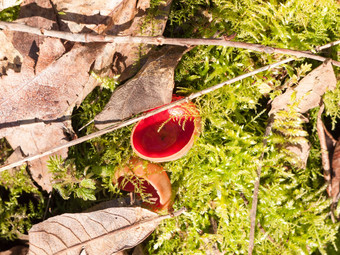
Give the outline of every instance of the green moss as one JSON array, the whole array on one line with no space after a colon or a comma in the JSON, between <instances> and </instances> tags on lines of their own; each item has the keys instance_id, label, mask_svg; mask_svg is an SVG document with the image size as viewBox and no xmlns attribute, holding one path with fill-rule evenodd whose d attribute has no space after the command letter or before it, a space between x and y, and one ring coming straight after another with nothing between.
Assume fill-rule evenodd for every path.
<instances>
[{"instance_id":1,"label":"green moss","mask_svg":"<svg viewBox=\"0 0 340 255\"><path fill-rule=\"evenodd\" d=\"M254 253L259 254L308 254L318 251L325 254L327 244L334 242L339 225L331 222L329 215L330 201L327 197L321 167L320 148L315 126L318 109L314 109L307 115L310 123L302 123L299 118L282 113L275 124L276 132L269 137L267 146L263 147L263 136L267 123L270 100L283 93L286 88L297 84L300 79L319 64L315 61L299 60L256 75L196 99L194 103L200 109L203 126L202 133L186 156L178 160L163 164L171 180L174 196L174 210L186 206L189 210L181 216L161 223L147 243L150 254L203 254L221 252L225 254L247 254L250 225L249 216L257 167L262 164L262 170L257 219L263 230L256 228ZM167 36L196 37L215 37L236 33L236 40L298 50L312 50L316 46L340 39L340 25L339 5L334 0L316 1L275 1L177 0L173 4L166 32ZM51 161L51 169L54 174L54 186L60 197L54 192L54 213L80 210L93 204L90 200L106 200L122 194L112 182L115 170L126 163L133 154L129 141L132 127L130 126L70 148L68 160L62 161L57 158ZM209 46L199 46L187 53L177 67L175 75L176 94L187 95L282 59L287 56L262 54L247 50ZM94 119L107 103L116 84L111 82L102 88L96 88L72 114L72 125L79 137L96 131L93 123L81 131L79 129ZM312 146L306 169L297 169L293 163L294 158L278 148L286 142L297 143L301 139L308 139ZM33 209L22 209L15 201L12 206L2 201L2 208L9 208L9 214L0 214L5 221L17 212L25 218L14 226L24 233L34 217L40 217L39 201ZM339 87L333 92L328 92L324 97L326 112L335 128L339 115ZM8 183L1 184L12 192L39 194L32 188L26 191L17 183L17 188L12 190ZM1 225L1 231L8 232L7 238L15 238L16 233L8 225ZM322 54L339 60L338 46ZM154 0L151 5L154 10L161 1ZM263 161L259 160L261 153L265 152ZM335 67L335 71L339 78L339 69Z\"/></svg>"},{"instance_id":2,"label":"green moss","mask_svg":"<svg viewBox=\"0 0 340 255\"><path fill-rule=\"evenodd\" d=\"M19 13L20 7L19 5L5 9L0 12L0 20L3 21L8 21L6 22L12 21L16 19L17 19Z\"/></svg>"},{"instance_id":3,"label":"green moss","mask_svg":"<svg viewBox=\"0 0 340 255\"><path fill-rule=\"evenodd\" d=\"M205 254L209 249L213 251L214 247L226 254L247 254L250 224L249 214L252 200L252 195L257 166L262 163L262 172L257 219L265 231L263 234L257 227L255 241L255 254L280 254L311 253L318 249L323 252L328 242L334 241L338 228L338 224L332 224L329 215L330 201L327 197L321 170L320 148L315 128L315 111L310 123L306 126L297 119L285 119L282 123L293 128L294 132L289 138L291 142L305 137L308 130L308 140L313 144L306 170L300 170L293 167L291 157L277 149L277 143L287 142L287 137L275 134L270 137L267 147L263 148L262 141L267 118L266 105L269 99L281 94L283 88L294 85L310 70L311 66L295 62L221 89L197 100L205 124L203 133L187 156L177 161L165 164L165 168L169 171L176 196L175 209L186 206L190 211L179 218L165 222L158 228L148 246L150 253L155 254ZM311 49L330 41L339 39L339 9L333 1L327 1L321 5L317 2L305 1L270 2L254 1L210 1L210 4L175 1L175 7L171 15L174 29L169 32L187 28L188 24L196 24L197 30L188 30L184 36L206 36L236 33L236 40L301 50ZM279 56L270 56L237 49L208 46L196 48L184 56L176 71L177 92L188 94L205 88L277 60ZM332 94L328 107L335 123L338 112L338 101L337 94ZM217 232L212 231L212 218L217 222ZM260 163L259 158L264 149L266 158ZM212 18L209 28L205 27L208 17ZM272 237L274 244L269 240L268 235Z\"/></svg>"},{"instance_id":4,"label":"green moss","mask_svg":"<svg viewBox=\"0 0 340 255\"><path fill-rule=\"evenodd\" d=\"M30 180L30 178L26 171L26 167L25 165L16 171L5 171L0 174L0 192L1 196L0 201L0 239L14 240L21 234L27 234L34 221L41 220L44 212L44 199L41 192L34 186Z\"/></svg>"}]
</instances>

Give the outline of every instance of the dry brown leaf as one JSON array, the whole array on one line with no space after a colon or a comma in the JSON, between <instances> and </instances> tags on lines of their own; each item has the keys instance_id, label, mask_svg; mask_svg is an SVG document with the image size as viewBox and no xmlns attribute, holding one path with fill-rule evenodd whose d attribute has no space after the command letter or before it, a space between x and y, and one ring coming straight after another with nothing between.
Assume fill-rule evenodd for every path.
<instances>
[{"instance_id":1,"label":"dry brown leaf","mask_svg":"<svg viewBox=\"0 0 340 255\"><path fill-rule=\"evenodd\" d=\"M98 0L94 1L82 0L73 1L69 0L52 0L53 3L58 11L64 13L59 15L61 26L61 30L66 31L70 31L76 33L94 31L98 33L102 33L96 29L99 25L103 25L105 28L110 22L112 13L117 9L119 10L124 2L127 2L124 0ZM134 9L135 5L131 8Z\"/></svg>"},{"instance_id":2,"label":"dry brown leaf","mask_svg":"<svg viewBox=\"0 0 340 255\"><path fill-rule=\"evenodd\" d=\"M171 102L174 85L174 71L178 62L187 49L186 47L174 46L164 46L161 50L153 52L148 59L147 63L143 67L138 73L137 75L115 90L110 100L102 112L95 117L95 123L97 128L102 129L112 124L112 122L121 120L146 110Z\"/></svg>"},{"instance_id":3,"label":"dry brown leaf","mask_svg":"<svg viewBox=\"0 0 340 255\"><path fill-rule=\"evenodd\" d=\"M93 255L102 254L100 255L110 254L134 247L145 239L149 235L153 232L153 231L163 219L171 217L170 215L159 216L155 213L139 207L131 208L121 207L123 208L112 208L88 213L70 214L65 214L51 218L41 223L34 225L29 232L29 241L30 245L29 254L47 255L58 254L79 255L83 248L88 255Z\"/></svg>"},{"instance_id":4,"label":"dry brown leaf","mask_svg":"<svg viewBox=\"0 0 340 255\"><path fill-rule=\"evenodd\" d=\"M10 125L19 120L33 120L37 119L48 120L52 120L63 116L64 113L77 102L83 100L79 98L79 94L82 90L84 84L88 81L90 66L95 59L97 50L101 47L93 45L86 47L81 46L73 49L69 52L50 65L41 72L33 77L31 73L13 73L0 79L3 90L0 96L0 123ZM3 135L5 129L0 131Z\"/></svg>"},{"instance_id":5,"label":"dry brown leaf","mask_svg":"<svg viewBox=\"0 0 340 255\"><path fill-rule=\"evenodd\" d=\"M322 65L315 69L302 79L296 87L287 89L285 93L275 98L272 103L272 108L268 115L274 115L274 119L278 111L289 111L292 106L296 106L297 112L304 113L311 109L320 106L321 98L326 91L335 89L336 85L336 79L331 62L326 60ZM297 167L304 168L306 167L310 149L310 145L308 142L301 139L300 143L286 146L286 149L295 154L299 162L296 165Z\"/></svg>"},{"instance_id":6,"label":"dry brown leaf","mask_svg":"<svg viewBox=\"0 0 340 255\"><path fill-rule=\"evenodd\" d=\"M85 86L89 80L89 72L92 64L103 45L76 46L63 56L65 48L59 39L47 38L20 32L6 32L7 38L12 41L15 48L23 57L21 72L7 71L5 76L0 77L2 92L0 96L0 137L5 136L13 148L20 146L23 152L27 155L35 154L49 149L65 142L64 126L70 127L70 121L61 120L60 118L70 113L75 105L80 103L87 94L94 88L95 84L90 88ZM57 27L56 18L54 11L49 1L39 0L25 0L21 7L18 21L33 26L52 29ZM30 169L32 176L39 185L48 192L52 190L50 179L51 175L48 171L46 164L48 157L31 162ZM56 153L64 157L67 157L67 148ZM47 121L43 124L42 120Z\"/></svg>"},{"instance_id":7,"label":"dry brown leaf","mask_svg":"<svg viewBox=\"0 0 340 255\"><path fill-rule=\"evenodd\" d=\"M123 55L116 52L113 44L100 44L84 46L77 45L64 55L64 46L58 39L46 38L40 36L17 32L6 32L7 39L12 42L15 48L22 56L21 73L16 73L11 69L6 69L6 76L0 76L2 91L0 98L0 137L5 136L13 146L20 146L26 155L34 154L49 149L51 143L42 139L38 136L34 137L44 129L53 142L60 142L52 147L64 142L65 136L62 131L61 121L57 118L70 114L74 106L80 104L87 94L91 92L98 83L95 79L89 76L90 67L94 63L94 70L101 75L110 74L114 54ZM118 1L98 1L94 4L83 1L57 1L57 11L64 11L66 19L59 22L62 28L71 29L66 24L67 19L76 18L82 26L81 31L88 32L91 28L91 23L94 30L98 32L105 31L108 24L118 32L128 31L130 24L135 24L134 19L140 8L150 1L139 1L136 7L136 0ZM21 6L18 22L37 27L49 29L58 29L55 11L50 1L40 0L24 0ZM49 176L46 165L47 158L32 163L30 169L37 182L46 190L50 191ZM35 122L48 121L42 126L35 127ZM62 123L67 127L71 126L69 120ZM59 155L66 155L66 150L59 151ZM136 30L146 24L137 23L141 26L135 26ZM137 15L138 20L146 19ZM161 22L165 26L166 19ZM31 144L34 146L27 146L23 144ZM130 64L138 59L133 59Z\"/></svg>"},{"instance_id":8,"label":"dry brown leaf","mask_svg":"<svg viewBox=\"0 0 340 255\"><path fill-rule=\"evenodd\" d=\"M50 141L61 140L65 137L61 129L58 133L63 135L60 137L54 137L59 126L41 124L31 124L37 121L34 112L30 112L35 108L38 111L43 111L41 102L37 102L45 95L41 95L39 90L45 85L36 75L49 65L64 52L64 48L59 39L46 38L24 33L6 31L7 41L12 41L13 48L12 53L16 51L22 56L22 63L17 70L6 70L6 73L0 79L2 90L0 97L0 137L5 136L13 148L20 146L23 152L27 155L40 152L39 148L46 148L51 145ZM31 0L25 0L21 6L18 22L19 22L48 29L57 28L56 18L51 4L47 1L39 0L35 1ZM52 189L49 179L50 175L47 171L45 162L47 159L33 161L30 168L32 176L41 187L49 193ZM34 137L34 134L43 132L49 135L46 142L40 137ZM67 151L66 149L58 153L65 156ZM36 149L30 151L31 146ZM28 109L23 109L29 105ZM18 62L19 57L15 59ZM41 125L45 127L41 129Z\"/></svg>"},{"instance_id":9,"label":"dry brown leaf","mask_svg":"<svg viewBox=\"0 0 340 255\"><path fill-rule=\"evenodd\" d=\"M63 44L60 40L56 40L55 38L45 38L43 42L39 47L39 56L36 63L35 69L35 73L38 74L43 71L46 67L62 56L65 50L65 48Z\"/></svg>"},{"instance_id":10,"label":"dry brown leaf","mask_svg":"<svg viewBox=\"0 0 340 255\"><path fill-rule=\"evenodd\" d=\"M148 10L150 6L150 0L114 0L90 2L84 0L78 1L53 0L57 11L65 13L59 16L61 26L61 30L76 32L89 32L93 31L99 34L103 33L113 35L141 35L145 36L160 35L163 33L167 20L170 8L171 0L167 0L160 6L159 11L160 15L156 17L152 17L152 15L148 15ZM148 45L130 44L118 45L111 43L104 46L102 53L97 58L94 68L97 71L101 70L101 75L115 75L119 74L121 80L126 80L134 74L140 65L134 65L139 62L140 56L146 54L152 47Z\"/></svg>"},{"instance_id":11,"label":"dry brown leaf","mask_svg":"<svg viewBox=\"0 0 340 255\"><path fill-rule=\"evenodd\" d=\"M309 154L311 146L309 142L306 140L302 141L300 141L299 144L292 144L284 147L288 150L296 155L298 160L295 165L300 168L303 169L306 167Z\"/></svg>"},{"instance_id":12,"label":"dry brown leaf","mask_svg":"<svg viewBox=\"0 0 340 255\"><path fill-rule=\"evenodd\" d=\"M162 35L164 31L168 17L172 0L163 1L159 7L158 11L159 15L156 17L152 17L152 15L148 15L148 10L150 7L150 0L126 0L127 5L136 5L136 12L133 14L135 18L129 21L129 14L123 15L124 19L114 20L114 24L121 24L113 27L105 32L108 34L116 35L117 34L121 35L142 36L155 36ZM113 71L114 75L120 74L120 80L122 81L126 80L135 74L141 66L137 63L141 60L140 56L146 55L150 51L152 47L151 45L129 44L120 44L115 47L115 53L113 57Z\"/></svg>"},{"instance_id":13,"label":"dry brown leaf","mask_svg":"<svg viewBox=\"0 0 340 255\"><path fill-rule=\"evenodd\" d=\"M23 153L20 147L12 147L15 148L11 155L6 159L5 164L10 164L14 162L18 161L24 158L25 155ZM18 166L17 168L13 168L9 170L8 170L11 175L14 175L16 170L17 170Z\"/></svg>"},{"instance_id":14,"label":"dry brown leaf","mask_svg":"<svg viewBox=\"0 0 340 255\"><path fill-rule=\"evenodd\" d=\"M6 44L6 48L10 47L11 51L7 51L5 57L8 58L13 54L18 55L14 52L18 52L22 55L22 67L26 73L35 73L35 66L39 56L39 46L44 42L45 38L40 36L26 33L9 31L4 32L7 37L8 43ZM41 28L50 29L57 27L56 18L53 9L51 5L48 1L40 0L26 0L22 2L17 22L23 23L27 25L34 26ZM50 39L57 43L61 41L58 39ZM19 70L15 70L16 72L20 71L21 66L19 66ZM20 59L16 58L17 63ZM11 47L11 43L14 47L14 49ZM7 74L2 72L3 75Z\"/></svg>"},{"instance_id":15,"label":"dry brown leaf","mask_svg":"<svg viewBox=\"0 0 340 255\"><path fill-rule=\"evenodd\" d=\"M13 148L20 146L26 155L38 153L49 149L65 142L65 135L63 131L63 126L68 124L64 124L58 119L68 112L72 110L75 104L81 102L84 96L83 94L84 84L89 80L89 69L96 56L96 49L101 46L88 47L82 46L73 49L35 76L30 72L13 73L0 79L2 85L4 89L0 97L0 136L5 136ZM48 157L31 162L30 169L33 177L42 188L51 192L50 176L46 164ZM58 152L57 155L67 156L67 149ZM42 123L41 120L52 121L48 124ZM73 65L76 61L77 65Z\"/></svg>"},{"instance_id":16,"label":"dry brown leaf","mask_svg":"<svg viewBox=\"0 0 340 255\"><path fill-rule=\"evenodd\" d=\"M18 145L25 152L31 154L35 154L49 149L57 144L61 145L62 144L67 142L63 129L64 124L62 123L44 124L46 123L33 123L35 124L25 125L19 126L14 129L12 134L5 136L10 145L15 149ZM46 156L39 159L29 162L29 167L32 177L42 188L48 192L52 192L51 179L51 174L47 167L47 161L49 160L49 156ZM58 155L66 159L68 150L67 149L63 149L51 155Z\"/></svg>"},{"instance_id":17,"label":"dry brown leaf","mask_svg":"<svg viewBox=\"0 0 340 255\"><path fill-rule=\"evenodd\" d=\"M307 112L307 111L320 105L321 97L326 91L330 90L334 90L336 87L336 79L331 62L326 60L324 63L315 69L300 81L298 85L294 88L288 88L286 92L279 96L274 99L271 105L271 110L268 115L274 114L281 110L288 110L290 105L298 102L298 112L303 113Z\"/></svg>"}]
</instances>

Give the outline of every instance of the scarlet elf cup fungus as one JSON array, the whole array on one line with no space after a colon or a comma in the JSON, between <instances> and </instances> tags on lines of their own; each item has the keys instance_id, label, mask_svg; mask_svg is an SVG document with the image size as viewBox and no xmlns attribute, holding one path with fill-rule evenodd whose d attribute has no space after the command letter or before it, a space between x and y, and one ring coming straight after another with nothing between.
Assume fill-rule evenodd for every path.
<instances>
[{"instance_id":1,"label":"scarlet elf cup fungus","mask_svg":"<svg viewBox=\"0 0 340 255\"><path fill-rule=\"evenodd\" d=\"M198 137L201 129L201 120L199 116L199 112L193 102L185 102L138 122L132 130L131 139L131 144L134 151L139 157L155 162L164 162L178 159L186 154L193 145L196 137ZM173 102L181 98L182 97L173 96Z\"/></svg>"},{"instance_id":2,"label":"scarlet elf cup fungus","mask_svg":"<svg viewBox=\"0 0 340 255\"><path fill-rule=\"evenodd\" d=\"M135 192L141 196L145 195L148 201L144 202L143 205L155 211L165 210L169 209L171 200L171 184L167 174L164 170L160 165L149 162L136 157L130 159L127 165L117 170L115 174L114 182L118 183L119 188L123 190L131 192Z\"/></svg>"}]
</instances>

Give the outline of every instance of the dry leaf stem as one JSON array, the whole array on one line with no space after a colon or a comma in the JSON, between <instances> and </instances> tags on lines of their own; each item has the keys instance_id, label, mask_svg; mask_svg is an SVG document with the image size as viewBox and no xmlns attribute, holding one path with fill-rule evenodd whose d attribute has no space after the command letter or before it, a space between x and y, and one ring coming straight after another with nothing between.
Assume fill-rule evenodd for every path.
<instances>
[{"instance_id":1,"label":"dry leaf stem","mask_svg":"<svg viewBox=\"0 0 340 255\"><path fill-rule=\"evenodd\" d=\"M259 221L257 224L257 226L264 235L266 235L266 239L267 237L269 241L275 245L278 246L278 245L270 234L268 234ZM240 195L244 202L244 204L248 206L249 205L249 201L248 200L243 193L240 193Z\"/></svg>"},{"instance_id":2,"label":"dry leaf stem","mask_svg":"<svg viewBox=\"0 0 340 255\"><path fill-rule=\"evenodd\" d=\"M326 141L325 132L323 124L321 117L325 107L323 103L320 107L317 118L317 128L318 136L320 141L321 153L322 163L324 171L324 178L326 181L328 185L328 191L330 195L331 193L331 170L329 157L329 153L327 147Z\"/></svg>"},{"instance_id":3,"label":"dry leaf stem","mask_svg":"<svg viewBox=\"0 0 340 255\"><path fill-rule=\"evenodd\" d=\"M291 50L289 49L277 48L256 44L241 42L231 41L223 39L213 39L201 38L197 39L185 38L166 38L162 36L158 36L154 37L150 36L123 36L103 35L99 35L84 33L75 34L70 32L51 30L44 29L13 22L0 21L0 29L14 31L25 32L42 36L53 37L75 42L89 43L98 42L104 42L121 44L126 43L140 43L156 45L177 45L181 46L198 45L209 45L222 46L246 49L271 54L277 53L290 55L301 58L302 57L317 60L322 62L326 60L327 58L310 53L312 52ZM339 41L318 47L317 50L328 48L339 43ZM340 67L340 61L331 60L332 64Z\"/></svg>"},{"instance_id":4,"label":"dry leaf stem","mask_svg":"<svg viewBox=\"0 0 340 255\"><path fill-rule=\"evenodd\" d=\"M317 46L315 49L317 52L322 51L324 49L329 48L336 45L340 44L340 40L332 42L331 42L327 44L321 46Z\"/></svg>"},{"instance_id":5,"label":"dry leaf stem","mask_svg":"<svg viewBox=\"0 0 340 255\"><path fill-rule=\"evenodd\" d=\"M317 118L317 130L320 143L321 153L322 164L324 172L324 178L327 184L327 191L328 195L332 197L332 171L330 162L329 153L327 146L326 139L326 134L332 141L334 146L336 145L336 141L328 131L324 125L324 124L321 117L325 107L323 103L322 104L319 110ZM338 199L335 199L335 201L333 196L333 202L330 209L331 209L330 214L332 222L335 223L336 221L335 211L336 207L336 202L334 202Z\"/></svg>"},{"instance_id":6,"label":"dry leaf stem","mask_svg":"<svg viewBox=\"0 0 340 255\"><path fill-rule=\"evenodd\" d=\"M266 145L267 147L267 140L270 133L271 133L272 127L274 121L274 117L275 116L271 115L268 120L268 122L264 135L263 142L263 146L264 150L261 154L261 155L259 159L259 165L256 172L257 174L256 180L255 180L253 196L252 205L250 213L250 219L251 223L250 230L249 238L248 255L251 255L253 251L254 247L255 232L256 222L256 216L258 200L258 196L260 183L260 179L262 168L262 162L264 158L265 150Z\"/></svg>"},{"instance_id":7,"label":"dry leaf stem","mask_svg":"<svg viewBox=\"0 0 340 255\"><path fill-rule=\"evenodd\" d=\"M246 78L267 70L284 64L294 60L293 58L290 58L268 65L250 72L236 77L198 92L192 94L182 99L178 100L154 110L141 115L118 123L104 129L68 142L50 149L50 150L26 157L21 160L14 162L10 164L6 164L0 167L0 172L15 167L19 166L27 162L32 161L51 154L60 150L66 148L76 145L94 138L101 136L105 134L132 124L147 118L165 110L169 109L176 105L182 104L200 96L204 95L223 87L242 80Z\"/></svg>"}]
</instances>

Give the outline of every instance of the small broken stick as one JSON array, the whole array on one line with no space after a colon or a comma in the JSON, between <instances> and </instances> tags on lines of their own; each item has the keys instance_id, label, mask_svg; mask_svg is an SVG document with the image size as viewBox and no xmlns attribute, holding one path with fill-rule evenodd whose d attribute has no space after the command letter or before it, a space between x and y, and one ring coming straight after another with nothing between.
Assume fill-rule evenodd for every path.
<instances>
[{"instance_id":1,"label":"small broken stick","mask_svg":"<svg viewBox=\"0 0 340 255\"><path fill-rule=\"evenodd\" d=\"M326 135L325 128L323 124L321 116L324 110L324 105L323 103L320 107L318 114L317 121L317 130L320 143L321 150L322 164L324 172L324 178L328 185L327 190L328 195L331 196L332 187L331 182L331 169L330 162L329 153L326 142Z\"/></svg>"},{"instance_id":2,"label":"small broken stick","mask_svg":"<svg viewBox=\"0 0 340 255\"><path fill-rule=\"evenodd\" d=\"M324 171L324 177L328 185L327 190L328 195L332 198L331 212L331 216L333 223L335 223L335 219L340 220L339 218L335 216L335 210L340 197L339 198L340 192L340 138L336 141L332 136L327 130L322 121L321 116L324 110L324 104L322 104L318 113L317 124L317 129L320 142L322 162L323 167ZM333 154L330 161L330 152L333 152Z\"/></svg>"}]
</instances>

